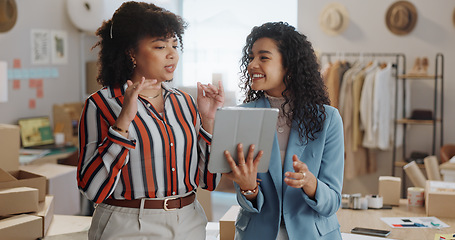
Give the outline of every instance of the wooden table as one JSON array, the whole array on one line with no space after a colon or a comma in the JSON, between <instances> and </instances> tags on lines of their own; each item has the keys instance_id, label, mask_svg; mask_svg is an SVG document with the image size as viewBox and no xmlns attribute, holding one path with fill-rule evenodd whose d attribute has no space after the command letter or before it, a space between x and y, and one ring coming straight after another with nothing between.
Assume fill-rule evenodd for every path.
<instances>
[{"instance_id":1,"label":"wooden table","mask_svg":"<svg viewBox=\"0 0 455 240\"><path fill-rule=\"evenodd\" d=\"M426 217L425 207L407 207L407 199L400 199L400 206L393 207L391 210L363 210L341 209L336 213L341 227L341 232L350 233L351 229L355 227L360 227L390 230L391 234L387 238L396 239L410 239L415 240L420 239L433 240L436 233L445 234L451 234L455 233L455 218L447 218L437 217L442 221L451 227L439 229L441 230L430 228L408 228L400 229L391 227L381 220L382 217Z\"/></svg>"}]
</instances>

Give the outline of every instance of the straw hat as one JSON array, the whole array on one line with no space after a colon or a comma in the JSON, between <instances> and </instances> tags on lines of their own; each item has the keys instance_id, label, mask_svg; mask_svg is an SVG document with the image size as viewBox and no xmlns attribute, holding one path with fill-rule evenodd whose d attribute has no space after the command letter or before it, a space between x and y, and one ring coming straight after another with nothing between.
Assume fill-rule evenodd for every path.
<instances>
[{"instance_id":1,"label":"straw hat","mask_svg":"<svg viewBox=\"0 0 455 240\"><path fill-rule=\"evenodd\" d=\"M321 12L319 18L319 22L322 29L326 34L333 36L340 34L345 31L349 24L349 16L347 11L345 7L339 3L333 2L325 6Z\"/></svg>"},{"instance_id":2,"label":"straw hat","mask_svg":"<svg viewBox=\"0 0 455 240\"><path fill-rule=\"evenodd\" d=\"M389 30L393 33L397 35L405 35L410 33L414 28L416 24L417 20L417 12L415 6L411 3L407 1L397 1L390 6L387 11L385 18L386 24Z\"/></svg>"},{"instance_id":3,"label":"straw hat","mask_svg":"<svg viewBox=\"0 0 455 240\"><path fill-rule=\"evenodd\" d=\"M0 32L6 32L13 28L16 22L17 18L17 6L15 0L0 0Z\"/></svg>"},{"instance_id":4,"label":"straw hat","mask_svg":"<svg viewBox=\"0 0 455 240\"><path fill-rule=\"evenodd\" d=\"M455 9L454 9L452 18L454 26L455 26Z\"/></svg>"}]
</instances>

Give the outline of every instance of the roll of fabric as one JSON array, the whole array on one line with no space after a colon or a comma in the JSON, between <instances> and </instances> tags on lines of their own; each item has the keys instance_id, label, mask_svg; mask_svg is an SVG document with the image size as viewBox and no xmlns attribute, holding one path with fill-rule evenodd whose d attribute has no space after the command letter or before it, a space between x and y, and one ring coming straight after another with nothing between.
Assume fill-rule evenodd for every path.
<instances>
[{"instance_id":1,"label":"roll of fabric","mask_svg":"<svg viewBox=\"0 0 455 240\"><path fill-rule=\"evenodd\" d=\"M426 181L427 179L426 178L415 162L416 161L413 161L403 166L403 168L408 176L411 180L415 187L418 187L425 188Z\"/></svg>"},{"instance_id":2,"label":"roll of fabric","mask_svg":"<svg viewBox=\"0 0 455 240\"><path fill-rule=\"evenodd\" d=\"M67 11L72 22L77 28L83 31L93 33L100 27L103 21L107 20L111 18L115 11L123 2L122 0L67 0Z\"/></svg>"},{"instance_id":3,"label":"roll of fabric","mask_svg":"<svg viewBox=\"0 0 455 240\"><path fill-rule=\"evenodd\" d=\"M441 181L441 176L439 170L439 164L436 156L429 156L425 158L424 159L424 163L426 171L428 178L428 180L432 180Z\"/></svg>"}]
</instances>

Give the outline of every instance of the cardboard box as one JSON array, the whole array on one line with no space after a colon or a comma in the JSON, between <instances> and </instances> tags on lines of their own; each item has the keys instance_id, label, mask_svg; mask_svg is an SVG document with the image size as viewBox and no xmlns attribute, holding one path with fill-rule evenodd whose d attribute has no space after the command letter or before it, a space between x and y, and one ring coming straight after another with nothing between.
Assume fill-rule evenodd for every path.
<instances>
[{"instance_id":1,"label":"cardboard box","mask_svg":"<svg viewBox=\"0 0 455 240\"><path fill-rule=\"evenodd\" d=\"M46 236L46 239L51 236L64 236L62 235L69 236L75 233L81 233L82 231L86 239L88 233L87 233L91 225L92 217L86 216L59 215L57 213L52 221L49 229ZM80 239L78 238L62 238L57 239Z\"/></svg>"},{"instance_id":2,"label":"cardboard box","mask_svg":"<svg viewBox=\"0 0 455 240\"><path fill-rule=\"evenodd\" d=\"M0 154L1 152L0 159L0 167L6 171L13 171L18 170L19 166L19 160L20 138L20 129L18 125L0 124Z\"/></svg>"},{"instance_id":3,"label":"cardboard box","mask_svg":"<svg viewBox=\"0 0 455 240\"><path fill-rule=\"evenodd\" d=\"M453 182L455 182L455 163L449 162L445 162L439 166L441 174L442 174L443 178L444 181Z\"/></svg>"},{"instance_id":4,"label":"cardboard box","mask_svg":"<svg viewBox=\"0 0 455 240\"><path fill-rule=\"evenodd\" d=\"M198 187L197 194L197 199L203 208L207 218L209 222L212 221L213 216L212 212L211 193L210 191L199 188Z\"/></svg>"},{"instance_id":5,"label":"cardboard box","mask_svg":"<svg viewBox=\"0 0 455 240\"><path fill-rule=\"evenodd\" d=\"M0 238L3 239L26 240L37 239L42 237L42 218L36 216L25 214L17 215L10 217L0 219Z\"/></svg>"},{"instance_id":6,"label":"cardboard box","mask_svg":"<svg viewBox=\"0 0 455 240\"><path fill-rule=\"evenodd\" d=\"M227 211L219 221L220 225L220 240L233 240L235 235L235 222L237 218L238 213L240 209L240 206L236 205L234 205Z\"/></svg>"},{"instance_id":7,"label":"cardboard box","mask_svg":"<svg viewBox=\"0 0 455 240\"><path fill-rule=\"evenodd\" d=\"M51 195L47 195L44 202L39 203L37 212L32 214L34 215L42 218L43 220L42 236L46 236L54 215L54 197Z\"/></svg>"},{"instance_id":8,"label":"cardboard box","mask_svg":"<svg viewBox=\"0 0 455 240\"><path fill-rule=\"evenodd\" d=\"M0 168L0 189L20 187L29 187L38 189L38 199L40 202L45 200L46 192L46 177L33 173L26 171L19 170L7 172Z\"/></svg>"},{"instance_id":9,"label":"cardboard box","mask_svg":"<svg viewBox=\"0 0 455 240\"><path fill-rule=\"evenodd\" d=\"M455 182L431 181L427 181L425 191L425 204L427 217L428 216L444 217L453 218L455 215Z\"/></svg>"},{"instance_id":10,"label":"cardboard box","mask_svg":"<svg viewBox=\"0 0 455 240\"><path fill-rule=\"evenodd\" d=\"M35 188L23 187L16 188L0 189L0 216L5 216L5 215L25 213L32 212L36 212L38 209L38 189Z\"/></svg>"},{"instance_id":11,"label":"cardboard box","mask_svg":"<svg viewBox=\"0 0 455 240\"><path fill-rule=\"evenodd\" d=\"M399 206L399 202L401 193L401 178L397 177L387 176L380 176L379 178L378 195L382 196L383 198L383 204L386 205L392 205Z\"/></svg>"},{"instance_id":12,"label":"cardboard box","mask_svg":"<svg viewBox=\"0 0 455 240\"><path fill-rule=\"evenodd\" d=\"M102 88L102 84L101 86L97 81L97 77L99 70L97 63L97 61L90 61L86 62L86 94L89 95L90 95L95 92Z\"/></svg>"},{"instance_id":13,"label":"cardboard box","mask_svg":"<svg viewBox=\"0 0 455 240\"><path fill-rule=\"evenodd\" d=\"M53 115L54 131L59 132L63 132L65 136L65 142L70 143L75 146L78 146L78 127L79 121L83 107L83 103L79 102L74 103L58 104L53 106Z\"/></svg>"},{"instance_id":14,"label":"cardboard box","mask_svg":"<svg viewBox=\"0 0 455 240\"><path fill-rule=\"evenodd\" d=\"M38 174L46 177L47 181L47 194L54 196L54 214L61 214L76 215L80 213L81 197L77 184L76 173L77 175L77 167L52 163L50 163L36 165L32 164L28 165L20 166L20 169L26 171Z\"/></svg>"}]
</instances>

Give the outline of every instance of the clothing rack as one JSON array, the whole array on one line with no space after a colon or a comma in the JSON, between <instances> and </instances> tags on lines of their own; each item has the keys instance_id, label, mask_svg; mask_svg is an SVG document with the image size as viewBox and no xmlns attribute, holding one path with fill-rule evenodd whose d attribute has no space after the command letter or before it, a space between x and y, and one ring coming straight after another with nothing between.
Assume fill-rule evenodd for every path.
<instances>
[{"instance_id":1,"label":"clothing rack","mask_svg":"<svg viewBox=\"0 0 455 240\"><path fill-rule=\"evenodd\" d=\"M402 53L392 53L370 52L322 52L319 56L320 63L326 57L328 62L331 62L333 56L335 57L343 59L346 57L350 58L351 57L364 58L362 57L381 58L390 58L394 59L392 66L395 70L394 76L395 80L395 86L398 90L398 83L399 75L406 75L406 56ZM392 143L394 144L393 151L393 159L391 173L392 171L392 176L395 176L395 171L396 151L397 151L395 142ZM396 139L397 128L397 124L394 123L394 139ZM398 116L397 111L394 111L394 117L396 123ZM403 96L403 102L405 102L406 96L406 91L404 91ZM395 103L399 102L398 101L398 94L395 94ZM405 108L402 109L405 111Z\"/></svg>"},{"instance_id":2,"label":"clothing rack","mask_svg":"<svg viewBox=\"0 0 455 240\"><path fill-rule=\"evenodd\" d=\"M358 58L367 57L374 57L372 58L378 57L385 58L383 57L389 58L394 57L395 59L393 67L397 69L398 70L400 65L399 64L401 58L401 65L403 66L402 70L402 74L404 75L406 71L405 67L406 65L406 58L404 54L400 53L377 53L369 52L365 53L361 52L321 52L319 56L319 60L324 59L322 58L327 57L327 59L330 63L332 57L342 57L340 58L349 57L360 57ZM395 78L396 77L398 77L398 72L397 70Z\"/></svg>"}]
</instances>

